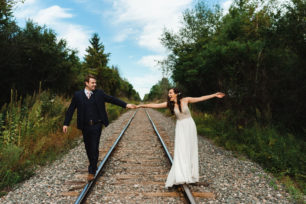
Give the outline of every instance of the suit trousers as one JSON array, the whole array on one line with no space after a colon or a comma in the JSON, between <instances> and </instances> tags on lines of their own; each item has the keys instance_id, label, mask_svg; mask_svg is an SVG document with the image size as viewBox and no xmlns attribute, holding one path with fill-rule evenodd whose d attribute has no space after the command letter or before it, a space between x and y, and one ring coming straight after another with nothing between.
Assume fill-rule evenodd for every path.
<instances>
[{"instance_id":1,"label":"suit trousers","mask_svg":"<svg viewBox=\"0 0 306 204\"><path fill-rule=\"evenodd\" d=\"M83 135L83 139L85 146L86 151L89 162L88 171L91 174L95 174L95 173L97 169L97 165L99 154L99 145L102 129L102 125L103 124L99 123L91 126L85 126L82 130Z\"/></svg>"}]
</instances>

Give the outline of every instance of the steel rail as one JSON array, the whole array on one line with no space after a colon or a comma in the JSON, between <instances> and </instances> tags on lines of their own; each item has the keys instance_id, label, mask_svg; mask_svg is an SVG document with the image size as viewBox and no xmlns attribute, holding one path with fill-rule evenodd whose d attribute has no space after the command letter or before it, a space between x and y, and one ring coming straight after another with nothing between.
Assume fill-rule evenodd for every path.
<instances>
[{"instance_id":1,"label":"steel rail","mask_svg":"<svg viewBox=\"0 0 306 204\"><path fill-rule=\"evenodd\" d=\"M173 161L171 154L169 153L171 152L169 152L167 147L159 133L153 121L147 111L146 109L145 111L146 113L159 139L169 160L172 165ZM194 204L196 203L194 198L188 186L186 185L188 184L181 184L181 185L183 188L185 196L188 200L189 203Z\"/></svg>"},{"instance_id":2,"label":"steel rail","mask_svg":"<svg viewBox=\"0 0 306 204\"><path fill-rule=\"evenodd\" d=\"M96 172L94 179L86 184L82 191L75 202L75 204L79 204L83 202L86 198L91 189L94 185L105 164L108 159L112 153L114 149L117 145L124 133L129 126L131 122L136 114L138 110L136 110L132 117L130 119L127 124L121 132L112 146L107 153L104 158L101 162Z\"/></svg>"}]
</instances>

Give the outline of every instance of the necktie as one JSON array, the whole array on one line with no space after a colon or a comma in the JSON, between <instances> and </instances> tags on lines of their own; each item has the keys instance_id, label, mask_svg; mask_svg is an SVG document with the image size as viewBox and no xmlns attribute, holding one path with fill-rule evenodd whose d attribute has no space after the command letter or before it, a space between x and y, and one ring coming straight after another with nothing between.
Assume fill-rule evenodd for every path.
<instances>
[{"instance_id":1,"label":"necktie","mask_svg":"<svg viewBox=\"0 0 306 204\"><path fill-rule=\"evenodd\" d=\"M91 92L87 92L87 97L89 100L91 96Z\"/></svg>"}]
</instances>

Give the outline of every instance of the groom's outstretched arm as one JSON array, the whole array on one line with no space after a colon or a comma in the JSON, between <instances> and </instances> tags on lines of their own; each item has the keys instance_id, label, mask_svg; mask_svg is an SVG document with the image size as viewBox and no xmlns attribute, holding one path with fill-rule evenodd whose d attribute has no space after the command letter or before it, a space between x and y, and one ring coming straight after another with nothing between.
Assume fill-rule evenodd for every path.
<instances>
[{"instance_id":1,"label":"groom's outstretched arm","mask_svg":"<svg viewBox=\"0 0 306 204\"><path fill-rule=\"evenodd\" d=\"M108 95L103 92L105 101L109 103L110 103L120 106L124 108L136 108L136 105L132 104L128 104L125 102L115 97Z\"/></svg>"},{"instance_id":2,"label":"groom's outstretched arm","mask_svg":"<svg viewBox=\"0 0 306 204\"><path fill-rule=\"evenodd\" d=\"M103 96L106 102L114 104L120 106L124 108L126 108L127 104L127 103L119 99L112 96L108 95L103 92Z\"/></svg>"}]
</instances>

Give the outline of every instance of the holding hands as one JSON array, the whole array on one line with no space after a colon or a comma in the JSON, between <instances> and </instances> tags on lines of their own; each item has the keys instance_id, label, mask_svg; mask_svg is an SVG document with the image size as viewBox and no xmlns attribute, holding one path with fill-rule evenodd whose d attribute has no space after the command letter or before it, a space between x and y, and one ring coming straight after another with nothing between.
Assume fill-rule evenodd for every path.
<instances>
[{"instance_id":1,"label":"holding hands","mask_svg":"<svg viewBox=\"0 0 306 204\"><path fill-rule=\"evenodd\" d=\"M225 94L221 92L217 92L216 94L215 92L215 96L218 98L222 98L226 95Z\"/></svg>"},{"instance_id":2,"label":"holding hands","mask_svg":"<svg viewBox=\"0 0 306 204\"><path fill-rule=\"evenodd\" d=\"M134 104L128 104L127 103L126 108L131 109L135 109L136 107L136 105Z\"/></svg>"},{"instance_id":3,"label":"holding hands","mask_svg":"<svg viewBox=\"0 0 306 204\"><path fill-rule=\"evenodd\" d=\"M127 104L131 106L127 106L127 108L134 109L143 108L147 108L146 104L141 104L137 105L131 104Z\"/></svg>"},{"instance_id":4,"label":"holding hands","mask_svg":"<svg viewBox=\"0 0 306 204\"><path fill-rule=\"evenodd\" d=\"M131 109L145 108L146 108L146 105L144 104L137 105L133 104L127 104L126 108Z\"/></svg>"}]
</instances>

